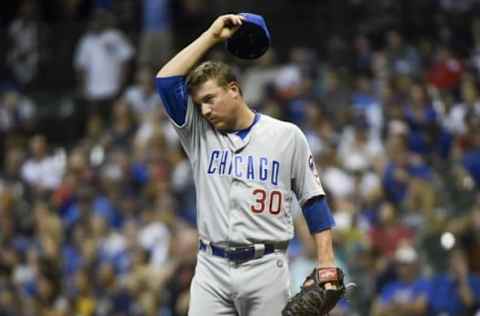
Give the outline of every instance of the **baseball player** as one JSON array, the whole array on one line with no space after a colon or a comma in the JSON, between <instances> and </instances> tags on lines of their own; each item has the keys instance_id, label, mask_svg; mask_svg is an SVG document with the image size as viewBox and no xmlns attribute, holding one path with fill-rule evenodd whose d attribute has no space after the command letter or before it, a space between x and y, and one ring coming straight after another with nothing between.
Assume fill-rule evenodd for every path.
<instances>
[{"instance_id":1,"label":"baseball player","mask_svg":"<svg viewBox=\"0 0 480 316\"><path fill-rule=\"evenodd\" d=\"M191 287L189 316L224 315L257 316L279 316L289 297L289 276L286 253L288 242L293 236L292 204L294 194L302 207L304 216L315 241L319 268L335 267L335 262L330 230L334 224L306 138L295 125L252 111L243 99L240 85L230 67L222 63L209 61L197 65L202 57L215 45L230 38L242 24L245 18L240 15L224 15L217 18L207 30L164 65L157 74L156 85L169 117L177 132L192 165L197 194L197 222L200 241L197 265Z\"/></svg>"}]
</instances>

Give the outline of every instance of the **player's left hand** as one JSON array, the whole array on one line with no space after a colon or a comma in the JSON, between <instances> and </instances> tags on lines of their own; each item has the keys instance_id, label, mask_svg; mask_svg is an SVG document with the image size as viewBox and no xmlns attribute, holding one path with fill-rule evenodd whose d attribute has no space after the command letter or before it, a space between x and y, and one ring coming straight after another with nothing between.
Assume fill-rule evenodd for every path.
<instances>
[{"instance_id":1,"label":"player's left hand","mask_svg":"<svg viewBox=\"0 0 480 316\"><path fill-rule=\"evenodd\" d=\"M334 308L338 301L344 296L346 288L343 281L344 275L342 269L333 267L331 268L315 268L312 272L306 279L299 293L289 300L282 312L282 316L321 316L325 315Z\"/></svg>"}]
</instances>

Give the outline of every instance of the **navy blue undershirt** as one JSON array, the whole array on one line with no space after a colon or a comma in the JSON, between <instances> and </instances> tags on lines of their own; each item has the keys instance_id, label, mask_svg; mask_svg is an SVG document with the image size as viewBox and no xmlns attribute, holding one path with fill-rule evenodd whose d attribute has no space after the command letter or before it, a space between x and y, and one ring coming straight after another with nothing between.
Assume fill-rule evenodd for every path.
<instances>
[{"instance_id":1,"label":"navy blue undershirt","mask_svg":"<svg viewBox=\"0 0 480 316\"><path fill-rule=\"evenodd\" d=\"M259 120L260 116L258 113L255 113L255 115L254 120L250 126L244 129L239 130L234 133L239 136L242 140L247 136L251 129L257 122Z\"/></svg>"}]
</instances>

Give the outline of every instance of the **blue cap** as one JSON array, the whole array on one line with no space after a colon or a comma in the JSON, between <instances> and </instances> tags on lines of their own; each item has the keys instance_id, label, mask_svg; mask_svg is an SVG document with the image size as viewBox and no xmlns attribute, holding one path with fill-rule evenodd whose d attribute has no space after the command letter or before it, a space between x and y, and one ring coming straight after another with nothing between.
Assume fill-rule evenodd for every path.
<instances>
[{"instance_id":1,"label":"blue cap","mask_svg":"<svg viewBox=\"0 0 480 316\"><path fill-rule=\"evenodd\" d=\"M242 25L233 36L226 41L226 49L233 55L243 59L255 59L263 55L269 49L271 38L270 33L263 17L262 16L250 13L239 13L246 18L245 19Z\"/></svg>"}]
</instances>

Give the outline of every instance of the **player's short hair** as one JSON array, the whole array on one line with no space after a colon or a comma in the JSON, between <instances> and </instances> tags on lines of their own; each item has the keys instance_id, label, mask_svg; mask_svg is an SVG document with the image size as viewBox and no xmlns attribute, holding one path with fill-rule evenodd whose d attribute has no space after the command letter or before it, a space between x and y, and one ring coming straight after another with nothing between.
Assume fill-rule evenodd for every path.
<instances>
[{"instance_id":1,"label":"player's short hair","mask_svg":"<svg viewBox=\"0 0 480 316\"><path fill-rule=\"evenodd\" d=\"M222 62L216 61L207 61L202 63L192 70L187 77L187 88L190 93L207 81L212 79L216 80L218 85L225 88L232 82L236 82L240 88L239 82L235 73L233 69L228 65ZM241 94L241 88L240 91Z\"/></svg>"}]
</instances>

